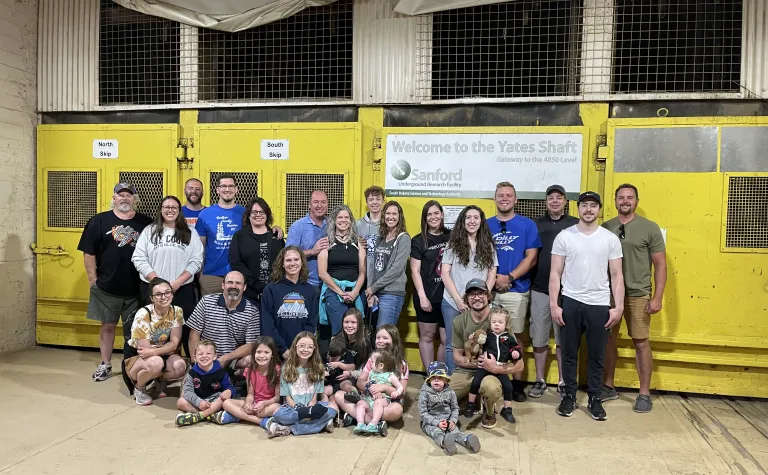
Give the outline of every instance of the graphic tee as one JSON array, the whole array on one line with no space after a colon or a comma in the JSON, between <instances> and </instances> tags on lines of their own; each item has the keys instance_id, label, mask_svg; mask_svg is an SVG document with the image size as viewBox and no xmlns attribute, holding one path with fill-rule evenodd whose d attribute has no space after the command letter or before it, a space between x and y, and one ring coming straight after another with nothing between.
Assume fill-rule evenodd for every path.
<instances>
[{"instance_id":1,"label":"graphic tee","mask_svg":"<svg viewBox=\"0 0 768 475\"><path fill-rule=\"evenodd\" d=\"M298 378L293 382L289 382L284 379L284 374L281 372L280 385L280 395L284 397L290 396L296 404L308 405L314 395L324 391L324 380L322 379L317 382L312 383L309 379L304 368L297 368L298 374Z\"/></svg>"},{"instance_id":2,"label":"graphic tee","mask_svg":"<svg viewBox=\"0 0 768 475\"><path fill-rule=\"evenodd\" d=\"M439 302L443 296L444 287L441 274L441 268L442 260L445 248L449 239L450 233L445 233L437 235L427 233L427 244L425 245L422 234L418 234L412 238L411 251L411 258L421 261L420 275L423 283L425 293L430 302Z\"/></svg>"},{"instance_id":3,"label":"graphic tee","mask_svg":"<svg viewBox=\"0 0 768 475\"><path fill-rule=\"evenodd\" d=\"M135 214L131 219L121 219L112 211L107 211L95 215L89 220L84 229L77 249L89 255L94 255L96 259L97 286L102 290L113 295L125 297L132 297L139 294L139 275L131 260L137 242L142 230L152 222L151 218L139 213Z\"/></svg>"},{"instance_id":4,"label":"graphic tee","mask_svg":"<svg viewBox=\"0 0 768 475\"><path fill-rule=\"evenodd\" d=\"M540 249L542 245L536 224L529 218L516 214L512 219L502 222L495 216L488 219L487 223L496 247L496 252L498 260L498 273L507 275L515 269L523 260L528 249ZM515 279L508 292L525 293L530 289L531 281L529 272Z\"/></svg>"},{"instance_id":5,"label":"graphic tee","mask_svg":"<svg viewBox=\"0 0 768 475\"><path fill-rule=\"evenodd\" d=\"M170 341L171 329L182 327L183 323L183 312L181 308L177 306L171 306L166 315L160 316L155 315L154 310L154 305L150 305L141 308L136 312L131 329L131 339L127 342L132 348L137 348L139 340L147 339L153 347L159 347Z\"/></svg>"},{"instance_id":6,"label":"graphic tee","mask_svg":"<svg viewBox=\"0 0 768 475\"><path fill-rule=\"evenodd\" d=\"M181 209L186 222L190 228L195 228L199 215L205 208L198 210L193 210L184 205Z\"/></svg>"},{"instance_id":7,"label":"graphic tee","mask_svg":"<svg viewBox=\"0 0 768 475\"><path fill-rule=\"evenodd\" d=\"M206 239L203 274L207 275L223 277L230 271L229 258L229 252L230 244L234 235L242 226L242 217L245 209L241 204L229 209L225 209L216 204L201 211L195 227L200 237Z\"/></svg>"}]
</instances>

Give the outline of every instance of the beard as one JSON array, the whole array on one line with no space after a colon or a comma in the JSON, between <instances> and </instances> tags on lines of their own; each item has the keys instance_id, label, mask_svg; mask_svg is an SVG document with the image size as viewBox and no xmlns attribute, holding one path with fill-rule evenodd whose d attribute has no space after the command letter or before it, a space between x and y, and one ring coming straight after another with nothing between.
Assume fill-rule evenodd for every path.
<instances>
[{"instance_id":1,"label":"beard","mask_svg":"<svg viewBox=\"0 0 768 475\"><path fill-rule=\"evenodd\" d=\"M199 195L195 195L185 194L185 196L188 202L193 205L197 205L201 203L201 198Z\"/></svg>"},{"instance_id":2,"label":"beard","mask_svg":"<svg viewBox=\"0 0 768 475\"><path fill-rule=\"evenodd\" d=\"M116 205L116 209L122 212L126 213L131 211L133 207L130 203L122 202L121 202Z\"/></svg>"},{"instance_id":3,"label":"beard","mask_svg":"<svg viewBox=\"0 0 768 475\"><path fill-rule=\"evenodd\" d=\"M226 296L229 300L234 301L240 298L240 293L239 289L235 288L229 288L231 289L227 289Z\"/></svg>"}]
</instances>

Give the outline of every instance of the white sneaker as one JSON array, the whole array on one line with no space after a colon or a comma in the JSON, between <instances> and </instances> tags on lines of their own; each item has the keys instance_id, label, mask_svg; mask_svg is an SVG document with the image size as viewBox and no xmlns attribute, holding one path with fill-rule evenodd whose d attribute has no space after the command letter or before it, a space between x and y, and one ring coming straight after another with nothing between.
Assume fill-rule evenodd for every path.
<instances>
[{"instance_id":1,"label":"white sneaker","mask_svg":"<svg viewBox=\"0 0 768 475\"><path fill-rule=\"evenodd\" d=\"M147 394L146 390L140 390L139 388L135 388L134 393L136 404L142 406L147 406L153 404L152 397Z\"/></svg>"}]
</instances>

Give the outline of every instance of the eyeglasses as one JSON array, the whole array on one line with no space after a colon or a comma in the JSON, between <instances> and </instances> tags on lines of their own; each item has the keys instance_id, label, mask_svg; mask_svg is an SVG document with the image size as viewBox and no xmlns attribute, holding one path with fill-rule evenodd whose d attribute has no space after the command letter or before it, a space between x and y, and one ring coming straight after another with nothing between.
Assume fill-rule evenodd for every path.
<instances>
[{"instance_id":1,"label":"eyeglasses","mask_svg":"<svg viewBox=\"0 0 768 475\"><path fill-rule=\"evenodd\" d=\"M623 224L621 224L618 230L619 231L618 234L619 239L623 240L626 236L625 229L625 225Z\"/></svg>"},{"instance_id":2,"label":"eyeglasses","mask_svg":"<svg viewBox=\"0 0 768 475\"><path fill-rule=\"evenodd\" d=\"M236 188L236 185L225 185L221 184L223 185L218 185L217 188L224 189L232 189Z\"/></svg>"},{"instance_id":3,"label":"eyeglasses","mask_svg":"<svg viewBox=\"0 0 768 475\"><path fill-rule=\"evenodd\" d=\"M297 345L297 349L302 350L307 350L311 351L315 349L314 345L307 345L299 344L301 345Z\"/></svg>"},{"instance_id":4,"label":"eyeglasses","mask_svg":"<svg viewBox=\"0 0 768 475\"><path fill-rule=\"evenodd\" d=\"M169 290L165 292L160 293L162 292L153 293L152 296L157 299L164 298L168 298L172 296L173 294L172 290Z\"/></svg>"},{"instance_id":5,"label":"eyeglasses","mask_svg":"<svg viewBox=\"0 0 768 475\"><path fill-rule=\"evenodd\" d=\"M175 206L162 206L162 210L167 211L178 211L179 209L179 207Z\"/></svg>"},{"instance_id":6,"label":"eyeglasses","mask_svg":"<svg viewBox=\"0 0 768 475\"><path fill-rule=\"evenodd\" d=\"M487 298L487 294L483 292L478 292L474 293L470 293L467 297L468 299L472 299Z\"/></svg>"},{"instance_id":7,"label":"eyeglasses","mask_svg":"<svg viewBox=\"0 0 768 475\"><path fill-rule=\"evenodd\" d=\"M266 216L266 213L263 211L252 211L251 214L253 216Z\"/></svg>"}]
</instances>

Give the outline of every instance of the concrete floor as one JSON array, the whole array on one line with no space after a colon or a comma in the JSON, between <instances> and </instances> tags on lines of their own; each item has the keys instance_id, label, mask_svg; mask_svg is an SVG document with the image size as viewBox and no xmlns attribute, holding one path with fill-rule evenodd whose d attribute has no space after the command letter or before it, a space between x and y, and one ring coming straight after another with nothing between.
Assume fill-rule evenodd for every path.
<instances>
[{"instance_id":1,"label":"concrete floor","mask_svg":"<svg viewBox=\"0 0 768 475\"><path fill-rule=\"evenodd\" d=\"M449 458L419 431L417 405L409 404L403 427L391 429L387 438L354 437L350 429L337 429L335 433L267 440L263 430L251 425L235 424L222 427L207 423L183 429L174 427L175 397L158 400L151 407L138 407L128 396L119 374L102 383L93 383L89 377L98 362L98 353L40 348L0 357L0 386L3 398L0 407L0 473L35 474L211 473L216 474L241 473L384 474L450 473L455 474L767 474L768 464L768 401L742 400L669 394L654 396L654 412L642 416L631 411L634 396L631 392L607 404L608 422L594 422L580 409L569 420L555 414L556 398L553 391L542 399L515 405L518 423L512 427L501 420L494 430L469 427L481 438L482 450L477 456L461 452ZM407 391L412 402L416 400L422 379L414 375Z\"/></svg>"}]
</instances>

